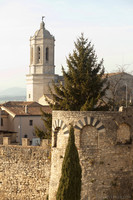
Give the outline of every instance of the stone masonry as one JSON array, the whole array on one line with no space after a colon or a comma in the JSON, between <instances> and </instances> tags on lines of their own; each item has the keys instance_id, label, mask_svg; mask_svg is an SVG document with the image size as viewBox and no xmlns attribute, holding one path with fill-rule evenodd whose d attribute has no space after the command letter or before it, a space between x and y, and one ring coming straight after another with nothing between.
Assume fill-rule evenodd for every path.
<instances>
[{"instance_id":1,"label":"stone masonry","mask_svg":"<svg viewBox=\"0 0 133 200\"><path fill-rule=\"evenodd\" d=\"M132 199L131 193L133 184L132 182L133 178L133 146L132 142L133 136L133 119L132 115L133 111L132 109L121 112L109 112L97 111L99 112L91 111L86 112L72 111L53 111L53 127L52 146L51 169L51 174L49 190L49 200L55 200L59 182L61 174L62 162L64 157L65 149L67 144L69 133L70 124L74 124L75 134L75 139L76 145L78 149L82 171L82 185L81 200L92 200L123 199L125 200Z\"/></svg>"},{"instance_id":2,"label":"stone masonry","mask_svg":"<svg viewBox=\"0 0 133 200\"><path fill-rule=\"evenodd\" d=\"M26 137L23 141L23 146L16 146L10 145L10 144L7 138L5 138L4 143L3 145L0 145L0 199L3 200L46 200L46 197L48 193L48 189L50 173L50 159L49 148L45 146L27 146L28 144L28 140Z\"/></svg>"},{"instance_id":3,"label":"stone masonry","mask_svg":"<svg viewBox=\"0 0 133 200\"><path fill-rule=\"evenodd\" d=\"M64 157L66 146L68 141L70 124L73 124L75 132L75 141L79 154L80 162L82 169L82 183L81 200L99 200L120 199L129 200L133 199L132 193L133 189L133 131L133 116L132 118L133 109L129 109L122 112L109 112L97 111L99 112L91 111L84 112L74 111L53 111L52 130L52 147L50 151L48 141L43 141L41 146L29 146L29 141L26 137L22 141L22 146L14 145L10 144L9 138L4 138L3 145L0 145L0 200L46 200L49 194L49 200L55 200L59 182L61 175L62 162Z\"/></svg>"}]
</instances>

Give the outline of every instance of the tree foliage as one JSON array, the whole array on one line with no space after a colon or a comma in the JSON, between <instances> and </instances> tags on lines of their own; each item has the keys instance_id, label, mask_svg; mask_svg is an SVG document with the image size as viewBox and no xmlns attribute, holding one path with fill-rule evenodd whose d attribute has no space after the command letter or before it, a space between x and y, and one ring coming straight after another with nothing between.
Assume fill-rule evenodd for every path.
<instances>
[{"instance_id":1,"label":"tree foliage","mask_svg":"<svg viewBox=\"0 0 133 200\"><path fill-rule=\"evenodd\" d=\"M42 110L41 109L42 115L41 119L43 120L44 126L46 129L46 130L40 128L36 126L35 127L35 132L36 136L42 139L51 139L52 125L52 114L51 113L47 113Z\"/></svg>"},{"instance_id":2,"label":"tree foliage","mask_svg":"<svg viewBox=\"0 0 133 200\"><path fill-rule=\"evenodd\" d=\"M75 44L75 48L73 52L73 54L69 54L69 56L67 60L67 65L68 69L67 73L63 67L62 68L64 80L64 84L59 83L59 85L54 84L54 88L55 92L53 94L52 92L53 98L53 103L50 103L50 106L55 110L72 110L74 111L79 110L83 111L84 110L95 110L102 109L103 107L103 97L107 88L105 85L107 78L103 78L104 70L103 64L103 60L101 60L98 64L98 60L94 50L94 46L93 46L90 41L88 44L88 40L84 38L83 34L81 34L81 35L74 44Z\"/></svg>"},{"instance_id":3,"label":"tree foliage","mask_svg":"<svg viewBox=\"0 0 133 200\"><path fill-rule=\"evenodd\" d=\"M79 158L77 149L75 145L74 130L72 126L71 126L69 135L68 146L67 144L65 155L62 166L62 174L60 180L58 189L56 197L56 200L80 200L81 184L81 167L79 162Z\"/></svg>"}]
</instances>

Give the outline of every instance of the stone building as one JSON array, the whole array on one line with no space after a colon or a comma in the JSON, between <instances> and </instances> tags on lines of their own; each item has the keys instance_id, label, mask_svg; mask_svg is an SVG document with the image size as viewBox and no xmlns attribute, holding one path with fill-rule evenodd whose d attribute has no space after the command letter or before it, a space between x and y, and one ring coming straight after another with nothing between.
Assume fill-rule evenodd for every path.
<instances>
[{"instance_id":1,"label":"stone building","mask_svg":"<svg viewBox=\"0 0 133 200\"><path fill-rule=\"evenodd\" d=\"M8 130L8 120L9 114L5 111L0 109L0 143L1 145L3 141L3 137L9 137L12 143L16 142L16 133L17 132Z\"/></svg>"},{"instance_id":2,"label":"stone building","mask_svg":"<svg viewBox=\"0 0 133 200\"><path fill-rule=\"evenodd\" d=\"M6 133L7 134L12 133L12 136L14 132L15 134L15 135L14 141L21 143L21 139L24 138L29 138L31 142L33 138L36 137L35 134L35 125L45 131L45 128L42 120L41 119L41 114L42 116L41 109L46 112L50 113L51 111L51 109L47 106L43 106L36 102L10 101L12 102L8 102L1 105L1 120L0 129L2 133ZM4 135L7 136L9 135Z\"/></svg>"},{"instance_id":3,"label":"stone building","mask_svg":"<svg viewBox=\"0 0 133 200\"><path fill-rule=\"evenodd\" d=\"M125 72L119 72L117 73L109 73L108 76L109 85L110 83L109 89L106 93L106 96L109 98L113 99L116 103L120 105L122 104L126 105L126 104L128 105L133 103L133 75L130 74Z\"/></svg>"},{"instance_id":4,"label":"stone building","mask_svg":"<svg viewBox=\"0 0 133 200\"><path fill-rule=\"evenodd\" d=\"M62 80L61 76L55 74L54 55L55 38L51 35L49 31L45 29L45 25L43 21L42 21L40 25L40 29L36 31L33 37L30 37L30 58L29 75L28 73L26 77L27 83L27 101L34 101L39 102L40 100L41 104L46 104L45 99L43 95L46 94L44 95L50 96L49 85L52 89L52 81L57 82L59 81L57 80ZM44 103L43 103L42 98L44 99Z\"/></svg>"}]
</instances>

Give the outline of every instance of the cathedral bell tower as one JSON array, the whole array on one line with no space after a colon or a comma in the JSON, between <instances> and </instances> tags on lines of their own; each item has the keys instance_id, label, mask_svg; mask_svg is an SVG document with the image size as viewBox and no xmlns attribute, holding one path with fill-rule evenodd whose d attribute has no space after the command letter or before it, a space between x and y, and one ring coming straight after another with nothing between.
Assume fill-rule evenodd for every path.
<instances>
[{"instance_id":1,"label":"cathedral bell tower","mask_svg":"<svg viewBox=\"0 0 133 200\"><path fill-rule=\"evenodd\" d=\"M54 42L55 40L53 36L45 29L45 25L43 21L42 21L40 25L40 29L37 31L35 33L33 37L30 37L30 67L29 65L30 70L29 73L34 74L54 74Z\"/></svg>"},{"instance_id":2,"label":"cathedral bell tower","mask_svg":"<svg viewBox=\"0 0 133 200\"><path fill-rule=\"evenodd\" d=\"M45 94L45 95L49 95L50 94L49 90L49 86L52 84L52 80L54 80L57 78L55 74L54 57L54 44L55 40L53 36L51 35L49 31L45 29L45 23L43 22L43 18L42 16L42 21L40 25L40 29L36 31L33 37L30 37L30 59L29 74L26 75L27 87L27 101L36 101L38 102L41 97Z\"/></svg>"}]
</instances>

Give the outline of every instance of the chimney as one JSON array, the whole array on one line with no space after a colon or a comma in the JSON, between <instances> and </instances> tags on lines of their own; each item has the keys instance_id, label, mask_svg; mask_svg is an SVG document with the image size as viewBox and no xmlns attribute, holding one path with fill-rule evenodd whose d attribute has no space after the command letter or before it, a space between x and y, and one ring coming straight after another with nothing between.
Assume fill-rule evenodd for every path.
<instances>
[{"instance_id":1,"label":"chimney","mask_svg":"<svg viewBox=\"0 0 133 200\"><path fill-rule=\"evenodd\" d=\"M25 105L25 112L27 115L28 111L28 105Z\"/></svg>"}]
</instances>

